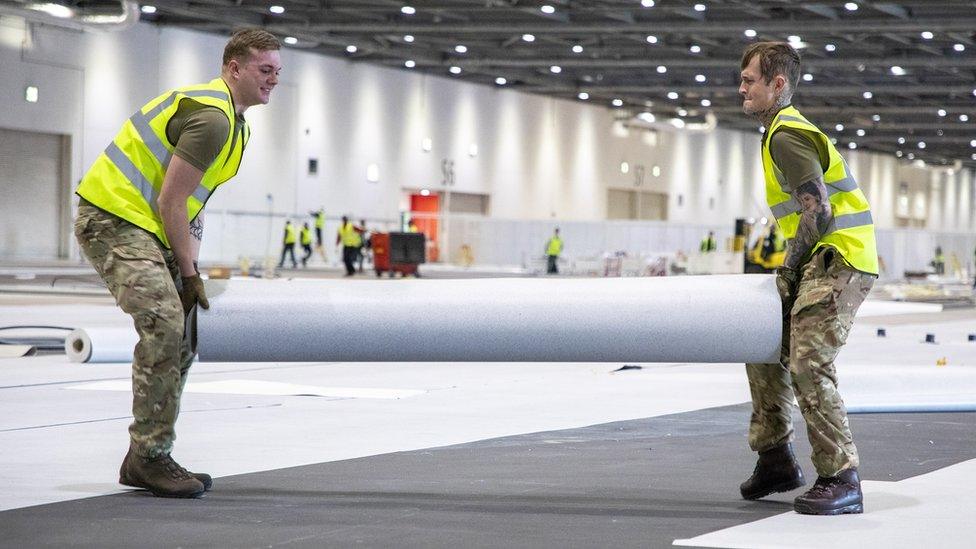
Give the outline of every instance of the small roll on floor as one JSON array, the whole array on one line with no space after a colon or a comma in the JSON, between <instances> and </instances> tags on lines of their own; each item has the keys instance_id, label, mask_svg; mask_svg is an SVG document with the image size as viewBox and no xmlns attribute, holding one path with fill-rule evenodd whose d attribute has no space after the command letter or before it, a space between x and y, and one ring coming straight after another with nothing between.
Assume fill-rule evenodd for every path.
<instances>
[{"instance_id":1,"label":"small roll on floor","mask_svg":"<svg viewBox=\"0 0 976 549\"><path fill-rule=\"evenodd\" d=\"M70 361L78 363L131 363L133 359L134 348L139 339L138 335L133 328L106 328L87 328L77 329L69 333L65 340L65 352Z\"/></svg>"}]
</instances>

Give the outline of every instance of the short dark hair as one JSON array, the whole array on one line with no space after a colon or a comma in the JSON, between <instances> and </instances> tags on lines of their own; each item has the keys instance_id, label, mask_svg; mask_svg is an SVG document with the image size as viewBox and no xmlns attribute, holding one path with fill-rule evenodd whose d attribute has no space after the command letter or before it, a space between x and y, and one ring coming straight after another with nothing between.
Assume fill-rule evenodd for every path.
<instances>
[{"instance_id":1,"label":"short dark hair","mask_svg":"<svg viewBox=\"0 0 976 549\"><path fill-rule=\"evenodd\" d=\"M246 28L237 31L233 34L225 47L223 55L223 66L227 66L232 59L236 59L240 63L245 63L250 60L252 48L259 51L280 50L281 46L280 41L272 34L262 29L256 28Z\"/></svg>"},{"instance_id":2,"label":"short dark hair","mask_svg":"<svg viewBox=\"0 0 976 549\"><path fill-rule=\"evenodd\" d=\"M777 75L783 75L789 84L791 91L795 90L799 80L800 72L800 56L794 48L785 42L758 42L747 47L743 54L741 62L741 69L745 69L749 64L754 56L759 56L759 65L761 74L767 84Z\"/></svg>"}]
</instances>

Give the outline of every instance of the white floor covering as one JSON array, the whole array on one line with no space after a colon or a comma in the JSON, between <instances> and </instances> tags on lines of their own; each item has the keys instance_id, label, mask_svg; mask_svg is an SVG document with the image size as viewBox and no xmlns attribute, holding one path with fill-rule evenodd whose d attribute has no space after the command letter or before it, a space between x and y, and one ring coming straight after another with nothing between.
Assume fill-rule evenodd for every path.
<instances>
[{"instance_id":1,"label":"white floor covering","mask_svg":"<svg viewBox=\"0 0 976 549\"><path fill-rule=\"evenodd\" d=\"M195 364L180 419L175 457L189 468L222 476L481 440L489 438L656 416L749 401L748 389L742 364L644 364L644 369L612 373L621 362L597 364L543 363L329 363ZM0 510L120 492L116 470L126 449L131 399L125 389L130 372L129 364L76 364L59 354L0 360ZM971 462L897 483L866 482L867 514L830 520L788 514L689 540L694 545L722 547L855 547L918 547L932 544L949 547L972 529L960 514L975 509L971 487L976 485L976 464ZM868 315L874 307L879 315L933 311L870 301L837 362L842 390L849 407L880 402L942 401L976 395L976 344L965 337L976 330L976 312L962 319L888 326L885 339L874 335L879 325ZM74 305L62 299L20 299L0 306L0 324L50 324L72 326L126 326L130 320L106 300ZM936 333L938 344L924 343L925 333ZM953 502L957 509L941 508L944 501ZM730 491L740 479L730 479Z\"/></svg>"}]
</instances>

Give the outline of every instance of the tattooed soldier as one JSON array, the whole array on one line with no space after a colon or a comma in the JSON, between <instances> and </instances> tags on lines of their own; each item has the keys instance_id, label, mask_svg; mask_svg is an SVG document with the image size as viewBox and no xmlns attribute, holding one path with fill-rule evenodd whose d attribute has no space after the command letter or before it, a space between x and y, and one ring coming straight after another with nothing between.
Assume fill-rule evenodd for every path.
<instances>
[{"instance_id":1,"label":"tattooed soldier","mask_svg":"<svg viewBox=\"0 0 976 549\"><path fill-rule=\"evenodd\" d=\"M82 250L107 285L122 310L132 316L140 339L135 348L132 375L134 421L129 428L130 445L120 470L120 483L167 497L197 497L212 486L212 478L208 474L188 472L170 457L182 392L195 351L184 333L186 319L198 306L209 307L196 264L203 232L203 207L215 188L236 175L250 131L242 114L251 106L268 103L280 70L279 40L258 28L236 32L225 47L221 75L210 82L173 89L153 99L128 119L105 151L98 156L77 189L80 200L74 229Z\"/></svg>"},{"instance_id":2,"label":"tattooed soldier","mask_svg":"<svg viewBox=\"0 0 976 549\"><path fill-rule=\"evenodd\" d=\"M877 278L878 268L874 229L869 204L831 140L790 103L800 75L800 58L796 51L786 43L762 42L750 45L742 55L740 92L745 113L756 117L766 129L761 149L768 203L788 242L784 264L777 272L776 284L783 303L783 330L781 356L777 364L746 364L753 405L749 431L749 445L759 456L753 475L739 487L743 498L752 500L804 486L805 480L793 453L792 405L794 396L799 404L813 449L812 460L818 476L812 488L793 501L797 513L827 515L863 512L863 501L857 469L859 462L843 402L838 391L834 360L847 338L855 313Z\"/></svg>"}]
</instances>

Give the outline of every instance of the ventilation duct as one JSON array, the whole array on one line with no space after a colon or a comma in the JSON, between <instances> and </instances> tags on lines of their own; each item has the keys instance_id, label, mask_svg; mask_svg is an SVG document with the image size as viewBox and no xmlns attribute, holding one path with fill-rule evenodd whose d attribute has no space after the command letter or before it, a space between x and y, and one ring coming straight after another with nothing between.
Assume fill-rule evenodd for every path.
<instances>
[{"instance_id":1,"label":"ventilation duct","mask_svg":"<svg viewBox=\"0 0 976 549\"><path fill-rule=\"evenodd\" d=\"M139 4L128 0L0 0L0 15L19 17L29 22L38 23L79 30L125 30L139 21Z\"/></svg>"}]
</instances>

